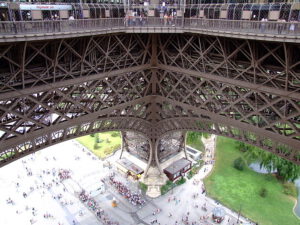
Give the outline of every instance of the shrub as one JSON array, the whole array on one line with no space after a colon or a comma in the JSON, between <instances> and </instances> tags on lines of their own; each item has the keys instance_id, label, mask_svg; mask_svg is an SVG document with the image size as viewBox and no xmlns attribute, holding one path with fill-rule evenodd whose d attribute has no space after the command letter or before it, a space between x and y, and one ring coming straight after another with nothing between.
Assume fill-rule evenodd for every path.
<instances>
[{"instance_id":1,"label":"shrub","mask_svg":"<svg viewBox=\"0 0 300 225\"><path fill-rule=\"evenodd\" d=\"M192 170L190 170L187 175L187 178L190 179L194 176L194 172L193 174Z\"/></svg>"},{"instance_id":2,"label":"shrub","mask_svg":"<svg viewBox=\"0 0 300 225\"><path fill-rule=\"evenodd\" d=\"M176 184L179 185L184 184L186 181L186 179L182 177L180 179L176 181Z\"/></svg>"},{"instance_id":3,"label":"shrub","mask_svg":"<svg viewBox=\"0 0 300 225\"><path fill-rule=\"evenodd\" d=\"M111 135L111 137L116 137L120 136L120 133L118 132L113 132Z\"/></svg>"},{"instance_id":4,"label":"shrub","mask_svg":"<svg viewBox=\"0 0 300 225\"><path fill-rule=\"evenodd\" d=\"M191 171L192 171L193 174L197 174L201 168L201 166L196 166L192 167Z\"/></svg>"},{"instance_id":5,"label":"shrub","mask_svg":"<svg viewBox=\"0 0 300 225\"><path fill-rule=\"evenodd\" d=\"M264 198L267 196L267 189L263 188L261 188L259 195Z\"/></svg>"},{"instance_id":6,"label":"shrub","mask_svg":"<svg viewBox=\"0 0 300 225\"><path fill-rule=\"evenodd\" d=\"M95 137L95 133L89 135L92 137Z\"/></svg>"},{"instance_id":7,"label":"shrub","mask_svg":"<svg viewBox=\"0 0 300 225\"><path fill-rule=\"evenodd\" d=\"M139 186L142 191L145 192L147 191L148 186L145 184L141 182L139 182Z\"/></svg>"},{"instance_id":8,"label":"shrub","mask_svg":"<svg viewBox=\"0 0 300 225\"><path fill-rule=\"evenodd\" d=\"M196 165L199 167L201 167L204 165L204 160L200 159L201 160L198 160ZM201 168L199 168L199 169L200 169Z\"/></svg>"},{"instance_id":9,"label":"shrub","mask_svg":"<svg viewBox=\"0 0 300 225\"><path fill-rule=\"evenodd\" d=\"M106 154L106 156L112 153L112 148L110 147L106 147L108 148L105 148L103 152L105 156Z\"/></svg>"},{"instance_id":10,"label":"shrub","mask_svg":"<svg viewBox=\"0 0 300 225\"><path fill-rule=\"evenodd\" d=\"M162 196L163 195L167 193L169 190L167 185L163 185L163 187L162 185L160 189L161 191Z\"/></svg>"},{"instance_id":11,"label":"shrub","mask_svg":"<svg viewBox=\"0 0 300 225\"><path fill-rule=\"evenodd\" d=\"M98 134L96 137L96 143L101 143L101 140Z\"/></svg>"},{"instance_id":12,"label":"shrub","mask_svg":"<svg viewBox=\"0 0 300 225\"><path fill-rule=\"evenodd\" d=\"M194 175L198 174L198 173L201 168L201 163L198 163L194 165L188 173L187 176L188 179L191 179Z\"/></svg>"},{"instance_id":13,"label":"shrub","mask_svg":"<svg viewBox=\"0 0 300 225\"><path fill-rule=\"evenodd\" d=\"M171 190L173 186L175 186L172 181L168 180L167 180L165 185L161 186L161 193L162 195L166 194L169 190Z\"/></svg>"},{"instance_id":14,"label":"shrub","mask_svg":"<svg viewBox=\"0 0 300 225\"><path fill-rule=\"evenodd\" d=\"M251 145L245 143L243 142L237 141L235 142L238 149L242 152L247 152L248 150L252 150L254 147Z\"/></svg>"},{"instance_id":15,"label":"shrub","mask_svg":"<svg viewBox=\"0 0 300 225\"><path fill-rule=\"evenodd\" d=\"M113 151L117 150L121 148L121 144L117 144L113 146Z\"/></svg>"},{"instance_id":16,"label":"shrub","mask_svg":"<svg viewBox=\"0 0 300 225\"><path fill-rule=\"evenodd\" d=\"M120 149L121 145L119 144L115 144L117 145L106 147L103 151L104 155L106 156L111 154L115 151L119 149Z\"/></svg>"},{"instance_id":17,"label":"shrub","mask_svg":"<svg viewBox=\"0 0 300 225\"><path fill-rule=\"evenodd\" d=\"M245 165L245 164L244 160L240 157L236 159L235 159L233 164L234 168L235 168L241 171L244 169Z\"/></svg>"},{"instance_id":18,"label":"shrub","mask_svg":"<svg viewBox=\"0 0 300 225\"><path fill-rule=\"evenodd\" d=\"M173 182L169 180L167 180L166 183L167 186L172 186Z\"/></svg>"},{"instance_id":19,"label":"shrub","mask_svg":"<svg viewBox=\"0 0 300 225\"><path fill-rule=\"evenodd\" d=\"M297 197L297 190L294 184L290 182L286 182L288 183L284 183L283 186L283 193L287 195L294 196L292 197Z\"/></svg>"},{"instance_id":20,"label":"shrub","mask_svg":"<svg viewBox=\"0 0 300 225\"><path fill-rule=\"evenodd\" d=\"M94 144L94 149L96 150L100 148L100 147L96 141Z\"/></svg>"}]
</instances>

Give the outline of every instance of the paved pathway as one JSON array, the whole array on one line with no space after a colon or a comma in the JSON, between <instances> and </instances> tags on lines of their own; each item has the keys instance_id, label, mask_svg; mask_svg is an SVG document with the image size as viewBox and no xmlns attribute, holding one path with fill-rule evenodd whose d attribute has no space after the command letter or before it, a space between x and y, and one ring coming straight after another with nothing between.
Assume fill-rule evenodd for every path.
<instances>
[{"instance_id":1,"label":"paved pathway","mask_svg":"<svg viewBox=\"0 0 300 225\"><path fill-rule=\"evenodd\" d=\"M0 225L16 225L14 224L31 225L30 220L34 220L34 225L73 225L73 219L78 224L90 225L101 224L96 218L76 197L74 193L82 187L86 189L91 188L100 183L101 180L114 170L105 166L106 163L97 159L79 144L75 141L68 141L53 146L10 164L0 169ZM184 224L181 218L188 216L189 222L197 221L196 225L208 225L212 224L211 217L211 211L215 206L221 206L211 199L202 194L202 179L211 171L213 164L207 163L193 179L189 180L183 185L177 187L165 195L155 199L151 199L147 198L147 204L140 209L132 205L112 188L105 185L105 189L95 197L97 202L114 221L119 221L121 225L139 225L139 224L150 225L155 219L157 221L156 225L173 225L177 222L178 225ZM72 178L56 185L57 177L52 175L52 169L58 170L59 168L70 169ZM204 158L208 163L214 158L214 143L215 137L212 135L210 139L205 140L206 152ZM226 208L227 215L222 225L228 225L236 224L237 218L237 214ZM118 175L132 190L137 188L137 182L128 181L123 177ZM114 208L111 205L112 198L118 199L118 207ZM113 162L119 157L119 151L108 159ZM44 213L49 213L53 215L53 219L47 219L43 218ZM208 216L207 222L200 223L200 217ZM64 195L61 201L52 198L60 194ZM8 204L5 201L10 197L15 203L14 205ZM26 168L32 171L32 176L27 176L27 172ZM206 204L207 211L202 211L200 207ZM45 188L45 185L52 183L52 188ZM32 206L36 209L35 217L32 212ZM74 204L61 205L62 201ZM27 198L23 198L23 192L28 194ZM79 211L82 211L84 215L80 216ZM29 191L30 187L34 187L33 191ZM20 187L16 187L18 182ZM29 210L24 210L28 206ZM246 222L244 218L241 219Z\"/></svg>"}]
</instances>

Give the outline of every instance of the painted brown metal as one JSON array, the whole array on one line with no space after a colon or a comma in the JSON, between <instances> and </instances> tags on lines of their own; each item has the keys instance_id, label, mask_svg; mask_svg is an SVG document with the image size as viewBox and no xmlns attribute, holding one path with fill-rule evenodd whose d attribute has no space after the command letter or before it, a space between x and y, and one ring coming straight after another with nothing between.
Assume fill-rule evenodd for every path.
<instances>
[{"instance_id":1,"label":"painted brown metal","mask_svg":"<svg viewBox=\"0 0 300 225\"><path fill-rule=\"evenodd\" d=\"M148 165L159 165L164 159L183 148L184 144L184 132L190 130L206 132L229 137L252 144L299 164L300 124L300 65L299 44L248 40L193 34L113 34L107 35L29 42L0 44L0 167L17 159L51 145L70 139L100 131L121 130L125 141L123 147L128 149L131 132L136 132L135 138L143 140L145 151L139 156L148 161ZM162 148L164 141L175 136L180 138L175 147L169 150Z\"/></svg>"}]
</instances>

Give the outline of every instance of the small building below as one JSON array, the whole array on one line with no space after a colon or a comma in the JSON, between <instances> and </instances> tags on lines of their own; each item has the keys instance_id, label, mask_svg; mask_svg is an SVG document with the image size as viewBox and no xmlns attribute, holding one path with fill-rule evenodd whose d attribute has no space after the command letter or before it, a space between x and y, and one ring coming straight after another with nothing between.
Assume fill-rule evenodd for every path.
<instances>
[{"instance_id":1,"label":"small building below","mask_svg":"<svg viewBox=\"0 0 300 225\"><path fill-rule=\"evenodd\" d=\"M131 176L135 179L139 179L142 173L143 175L144 171L144 170L138 166L136 165L132 162L125 158L124 158L116 161L116 165L119 171L123 172L124 173L129 176Z\"/></svg>"},{"instance_id":2,"label":"small building below","mask_svg":"<svg viewBox=\"0 0 300 225\"><path fill-rule=\"evenodd\" d=\"M200 151L196 149L191 147L192 146L186 146L186 151L189 157L196 161L200 160L201 158L202 152L200 152Z\"/></svg>"},{"instance_id":3,"label":"small building below","mask_svg":"<svg viewBox=\"0 0 300 225\"><path fill-rule=\"evenodd\" d=\"M221 223L224 219L226 214L224 209L220 207L215 207L212 211L212 218L215 223Z\"/></svg>"},{"instance_id":4,"label":"small building below","mask_svg":"<svg viewBox=\"0 0 300 225\"><path fill-rule=\"evenodd\" d=\"M166 168L163 170L166 175L169 179L169 180L173 181L180 177L185 175L185 173L189 171L191 168L192 161L191 163L191 161L184 158L182 158L174 162Z\"/></svg>"}]
</instances>

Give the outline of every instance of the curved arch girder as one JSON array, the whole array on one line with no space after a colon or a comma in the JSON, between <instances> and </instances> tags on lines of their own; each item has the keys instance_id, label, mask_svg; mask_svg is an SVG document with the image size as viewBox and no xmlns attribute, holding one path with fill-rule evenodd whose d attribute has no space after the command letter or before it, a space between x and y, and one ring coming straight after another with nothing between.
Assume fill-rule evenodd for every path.
<instances>
[{"instance_id":1,"label":"curved arch girder","mask_svg":"<svg viewBox=\"0 0 300 225\"><path fill-rule=\"evenodd\" d=\"M87 121L74 125L68 127L64 127L52 131L40 133L35 135L30 138L27 137L25 141L17 143L1 151L0 156L0 167L12 162L25 156L32 153L55 144L82 136L98 132L102 132L115 130L124 131L133 131L141 134L148 138L149 134L149 130L151 130L151 124L147 121L135 118L121 117L115 118L104 118L96 120L91 121Z\"/></svg>"},{"instance_id":2,"label":"curved arch girder","mask_svg":"<svg viewBox=\"0 0 300 225\"><path fill-rule=\"evenodd\" d=\"M159 126L166 129L161 129L159 136L160 137L168 133L171 133L177 131L195 131L204 132L217 135L231 138L253 145L270 152L297 164L300 164L300 155L298 149L294 149L287 145L278 142L274 139L269 138L248 130L235 127L231 125L214 122L212 120L200 118L176 118L164 120L160 122Z\"/></svg>"},{"instance_id":3,"label":"curved arch girder","mask_svg":"<svg viewBox=\"0 0 300 225\"><path fill-rule=\"evenodd\" d=\"M36 147L40 149L38 137L48 141L64 139L60 133L71 138L66 129L73 126L78 126L92 121L128 118L122 122L136 121L139 126L131 129L143 131L153 142L157 143L159 135L172 131L186 129L201 129L187 126L188 120L207 124L206 130L217 134L253 142L260 147L290 160L298 163L298 148L300 141L300 83L299 44L252 41L191 34L173 34L129 35L119 34L49 41L4 44L0 46L0 64L6 65L1 72L0 99L0 137L1 153L5 159L17 157ZM49 135L44 138L40 135Z\"/></svg>"},{"instance_id":4,"label":"curved arch girder","mask_svg":"<svg viewBox=\"0 0 300 225\"><path fill-rule=\"evenodd\" d=\"M188 70L178 72L167 70L160 70L160 78L158 82L159 92L161 101L165 100L181 106L186 112L188 108L194 111L200 111L208 116L212 115L217 115L221 117L225 120L231 119L237 123L242 123L254 126L262 130L276 134L279 140L286 138L292 143L299 145L300 141L300 100L289 96L283 96L279 93L269 93L266 91L249 87L241 86L237 83L230 83L219 80L213 80L215 78L203 77L202 74L192 73Z\"/></svg>"}]
</instances>

